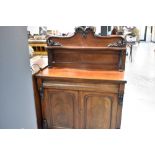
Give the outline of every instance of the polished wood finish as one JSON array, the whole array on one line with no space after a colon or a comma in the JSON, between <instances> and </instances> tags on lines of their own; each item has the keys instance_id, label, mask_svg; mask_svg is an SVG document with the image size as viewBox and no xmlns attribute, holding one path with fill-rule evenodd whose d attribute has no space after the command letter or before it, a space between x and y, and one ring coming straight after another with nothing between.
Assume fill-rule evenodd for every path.
<instances>
[{"instance_id":1,"label":"polished wood finish","mask_svg":"<svg viewBox=\"0 0 155 155\"><path fill-rule=\"evenodd\" d=\"M74 35L70 37L51 37L47 42L52 45L47 47L48 53L48 67L36 74L35 77L39 98L37 102L40 107L38 114L41 119L42 124L42 128L55 129L62 129L66 128L73 129L115 129L120 128L121 122L122 106L123 102L124 88L126 82L124 79L125 57L126 47L108 47L108 45L114 41L122 40L123 39L119 36L101 37L97 36L89 29L85 31L76 31Z\"/></svg>"},{"instance_id":2,"label":"polished wood finish","mask_svg":"<svg viewBox=\"0 0 155 155\"><path fill-rule=\"evenodd\" d=\"M124 90L122 86L124 86L126 81L124 81L124 72L106 71L89 71L77 69L71 69L45 68L44 70L39 72L36 76L38 80L38 89L43 87L44 92L43 99L41 102L43 119L47 120L48 128L108 128L106 129L113 128L120 128L121 117L121 113L122 106L118 98L118 94L124 94ZM70 110L75 106L74 110ZM60 106L56 107L57 103ZM83 74L77 74L81 72ZM67 70L69 72L64 72ZM52 122L58 122L56 123Z\"/></svg>"},{"instance_id":3,"label":"polished wood finish","mask_svg":"<svg viewBox=\"0 0 155 155\"><path fill-rule=\"evenodd\" d=\"M55 67L51 68L46 68L38 73L37 76L37 77L44 78L57 79L75 79L77 81L79 79L83 80L86 79L87 81L90 80L97 80L97 81L101 80L115 82L124 82L124 72L113 71L109 71L93 70L74 69L70 68L58 68Z\"/></svg>"},{"instance_id":4,"label":"polished wood finish","mask_svg":"<svg viewBox=\"0 0 155 155\"><path fill-rule=\"evenodd\" d=\"M44 100L42 105L42 109L43 119L45 119L47 120L48 128L58 128L56 129L63 128L78 128L78 92L76 91L64 90L66 91L50 88L52 89L45 89L44 92Z\"/></svg>"},{"instance_id":5,"label":"polished wood finish","mask_svg":"<svg viewBox=\"0 0 155 155\"><path fill-rule=\"evenodd\" d=\"M32 80L34 95L35 107L37 119L37 126L38 128L42 128L42 113L41 110L42 112L41 105L40 94L39 94L37 81L34 73L32 76Z\"/></svg>"},{"instance_id":6,"label":"polished wood finish","mask_svg":"<svg viewBox=\"0 0 155 155\"><path fill-rule=\"evenodd\" d=\"M121 123L122 111L123 105L123 101L122 99L122 103L117 105L117 114L116 119L117 117L116 122L116 128L120 128L121 127ZM119 94L123 94L124 97L124 94L125 84L120 84L118 90Z\"/></svg>"},{"instance_id":7,"label":"polished wood finish","mask_svg":"<svg viewBox=\"0 0 155 155\"><path fill-rule=\"evenodd\" d=\"M85 30L80 29L73 34L75 35L68 37L50 37L47 42L49 46L46 47L46 48L48 52L48 66L51 67L57 67L78 68L89 69L114 70L124 70L125 68L126 47L122 46L123 47L109 47L110 43L114 43L119 41L123 43L124 39L123 37L118 35L110 36L99 36L94 34L93 30L88 28L84 31Z\"/></svg>"},{"instance_id":8,"label":"polished wood finish","mask_svg":"<svg viewBox=\"0 0 155 155\"><path fill-rule=\"evenodd\" d=\"M60 37L53 36L49 38L52 40L52 41L60 43L63 47L69 46L76 47L76 46L81 47L108 47L109 44L115 42L122 40L124 40L124 38L122 36L118 35L102 36L97 35L93 32L90 30L85 36L81 35L83 34L79 32L75 32L72 36L62 37L58 36Z\"/></svg>"},{"instance_id":9,"label":"polished wood finish","mask_svg":"<svg viewBox=\"0 0 155 155\"><path fill-rule=\"evenodd\" d=\"M82 118L82 128L89 129L96 129L94 128L101 129L105 129L116 128L116 121L117 103L117 95L112 93L106 93L92 92L82 91L80 95L81 100Z\"/></svg>"},{"instance_id":10,"label":"polished wood finish","mask_svg":"<svg viewBox=\"0 0 155 155\"><path fill-rule=\"evenodd\" d=\"M104 48L98 47L89 47L91 48L85 47L87 48L81 47L82 48L76 47L50 47L48 48L47 48L49 60L48 63L49 67L58 67L77 68L89 69L112 70L124 70L125 68L125 61L126 51L124 48L120 48L102 47Z\"/></svg>"},{"instance_id":11,"label":"polished wood finish","mask_svg":"<svg viewBox=\"0 0 155 155\"><path fill-rule=\"evenodd\" d=\"M43 56L45 57L38 56L36 57L34 57L30 59L30 63L32 71L32 79L34 94L35 105L37 120L37 124L38 128L42 128L42 116L40 100L40 95L38 89L37 79L35 75L41 70L43 70L46 66L47 68L47 57ZM40 82L42 82L41 80Z\"/></svg>"}]
</instances>

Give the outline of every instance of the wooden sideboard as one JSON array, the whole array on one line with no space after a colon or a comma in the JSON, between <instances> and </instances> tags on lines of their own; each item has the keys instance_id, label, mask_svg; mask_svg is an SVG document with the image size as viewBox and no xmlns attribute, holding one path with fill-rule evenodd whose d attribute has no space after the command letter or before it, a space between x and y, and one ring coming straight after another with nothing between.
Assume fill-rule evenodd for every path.
<instances>
[{"instance_id":1,"label":"wooden sideboard","mask_svg":"<svg viewBox=\"0 0 155 155\"><path fill-rule=\"evenodd\" d=\"M78 28L73 36L67 37L52 37L47 40L48 44L46 48L48 52L48 66L35 75L34 79L36 104L38 124L38 128L59 129L69 128L70 129L115 129L120 128L125 83L124 76L125 64L126 48L125 46L119 47L110 47L107 45L123 40L123 38L119 36L115 36L103 37L95 35L91 28L85 29Z\"/></svg>"}]
</instances>

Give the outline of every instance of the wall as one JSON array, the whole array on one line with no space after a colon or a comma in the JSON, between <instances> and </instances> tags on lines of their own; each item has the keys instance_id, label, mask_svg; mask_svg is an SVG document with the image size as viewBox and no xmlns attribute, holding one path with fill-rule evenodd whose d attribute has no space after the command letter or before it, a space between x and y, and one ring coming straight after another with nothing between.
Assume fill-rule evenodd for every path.
<instances>
[{"instance_id":1,"label":"wall","mask_svg":"<svg viewBox=\"0 0 155 155\"><path fill-rule=\"evenodd\" d=\"M0 128L33 128L37 128L36 122L36 118L34 102L32 84L32 80L31 73L29 65L29 54L28 49L27 32L27 28L25 27L0 27L0 89Z\"/></svg>"}]
</instances>

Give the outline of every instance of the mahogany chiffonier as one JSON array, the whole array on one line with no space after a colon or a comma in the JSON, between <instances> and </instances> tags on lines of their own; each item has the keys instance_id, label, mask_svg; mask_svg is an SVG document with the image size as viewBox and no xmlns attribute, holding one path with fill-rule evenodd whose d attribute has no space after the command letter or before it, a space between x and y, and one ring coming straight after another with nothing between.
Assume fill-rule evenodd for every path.
<instances>
[{"instance_id":1,"label":"mahogany chiffonier","mask_svg":"<svg viewBox=\"0 0 155 155\"><path fill-rule=\"evenodd\" d=\"M93 29L90 27L86 29L80 27L75 29L74 35L69 37L49 37L47 41L47 45L46 49L48 53L48 67L42 70L34 76L36 109L38 122L38 128L57 129L66 129L64 128L73 129L116 129L120 128L125 83L124 76L125 65L126 47L123 43L124 39L120 36L99 36L95 35Z\"/></svg>"}]
</instances>

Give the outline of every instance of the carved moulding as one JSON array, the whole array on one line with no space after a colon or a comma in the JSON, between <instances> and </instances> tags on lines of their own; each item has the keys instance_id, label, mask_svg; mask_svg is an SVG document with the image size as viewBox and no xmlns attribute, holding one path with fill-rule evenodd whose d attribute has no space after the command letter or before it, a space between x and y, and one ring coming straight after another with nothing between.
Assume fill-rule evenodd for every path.
<instances>
[{"instance_id":1,"label":"carved moulding","mask_svg":"<svg viewBox=\"0 0 155 155\"><path fill-rule=\"evenodd\" d=\"M86 27L80 26L81 27L76 27L75 30L75 34L78 33L79 33L83 36L82 37L86 38L88 33L91 32L94 34L95 33L94 28L93 26Z\"/></svg>"},{"instance_id":2,"label":"carved moulding","mask_svg":"<svg viewBox=\"0 0 155 155\"><path fill-rule=\"evenodd\" d=\"M123 38L119 39L121 40L108 44L108 47L126 47L127 43L125 39Z\"/></svg>"},{"instance_id":3,"label":"carved moulding","mask_svg":"<svg viewBox=\"0 0 155 155\"><path fill-rule=\"evenodd\" d=\"M62 45L58 42L56 42L51 39L53 37L49 37L46 42L47 42L47 45L50 46L60 46Z\"/></svg>"},{"instance_id":4,"label":"carved moulding","mask_svg":"<svg viewBox=\"0 0 155 155\"><path fill-rule=\"evenodd\" d=\"M80 27L76 27L75 29L75 33L71 36L64 36L66 37L62 36L52 36L47 39L47 41L46 41L48 46L62 46L62 44L53 40L55 38L62 38L60 39L71 38L73 37L77 34L81 34L83 38L86 38L89 33L93 33L94 36L95 32L95 28L92 26L87 27L81 26Z\"/></svg>"}]
</instances>

